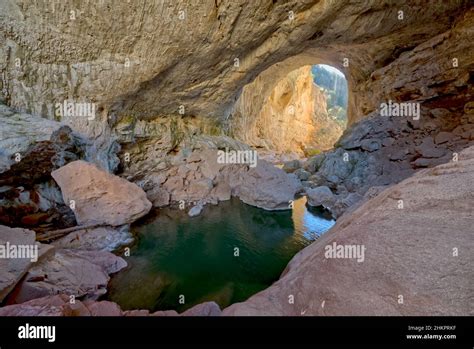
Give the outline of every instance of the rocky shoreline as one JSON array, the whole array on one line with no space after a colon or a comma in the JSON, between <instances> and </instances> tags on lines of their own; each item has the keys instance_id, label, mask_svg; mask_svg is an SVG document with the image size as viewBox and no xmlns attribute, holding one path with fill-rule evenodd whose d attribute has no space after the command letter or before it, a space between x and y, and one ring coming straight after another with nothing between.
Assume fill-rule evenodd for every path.
<instances>
[{"instance_id":1,"label":"rocky shoreline","mask_svg":"<svg viewBox=\"0 0 474 349\"><path fill-rule=\"evenodd\" d=\"M470 189L474 187L473 147L460 152L459 160L420 171L415 175L383 191L378 195L343 215L329 233L296 255L276 284L254 296L245 302L232 305L222 311L214 302L199 304L180 315L205 316L230 315L301 315L300 312L315 315L330 315L347 314L348 306L356 314L366 314L421 315L434 313L455 315L470 312L467 297L470 288L469 284L452 284L448 280L439 293L427 296L428 288L422 283L430 283L432 279L441 279L453 274L453 269L467 283L472 272L469 268L471 256L467 252L472 244L469 234L469 230L474 194ZM57 241L52 245L41 245L38 262L20 266L8 265L15 271L22 271L10 283L9 290L19 282L13 292L8 296L6 306L0 308L0 315L38 315L85 316L92 315L115 316L177 316L176 311L159 311L151 314L146 310L122 311L118 305L112 302L96 300L105 292L109 274L116 272L126 266L125 260L106 251L97 251L100 242L113 236L110 230L101 231L103 227L84 232L77 232ZM327 264L327 259L317 257L324 253L323 247L333 241L342 244L346 238L353 243L361 243L367 247L366 261L360 264L349 261ZM354 292L353 278L367 280L357 293L370 298L370 302L361 304L357 309L351 299ZM448 220L459 215L465 217L456 221L457 227L440 224L428 231L423 226L422 221ZM369 278L362 273L376 273L377 267L394 269L382 279ZM370 291L382 287L395 292L391 297L377 297ZM418 282L411 285L404 274L396 274L404 271L404 265L411 270L410 275L417 275ZM354 275L335 283L323 279L331 275ZM438 266L440 262L438 251L445 255L442 269L426 268L426 262ZM23 230L26 242L34 242L34 232ZM407 297L406 305L397 303L397 291ZM298 286L302 281L325 286L314 288ZM297 294L295 304L282 301L288 295ZM396 259L398 264L380 262L384 255L391 259ZM3 238L15 229L0 227ZM390 280L398 279L401 283L394 291ZM453 254L455 246L462 246L463 254ZM418 253L424 253L424 261L412 257ZM409 241L425 241L432 240L431 244L409 243ZM372 234L377 231L390 231L389 235ZM337 268L341 271L324 272L324 268ZM401 210L398 206L399 199L407 206ZM78 298L71 302L70 294L77 294ZM387 256L385 252L389 245L392 252ZM425 295L411 299L419 292ZM453 295L457 302L451 303ZM315 262L320 268L314 268ZM305 276L301 278L302 270Z\"/></svg>"},{"instance_id":2,"label":"rocky shoreline","mask_svg":"<svg viewBox=\"0 0 474 349\"><path fill-rule=\"evenodd\" d=\"M214 204L234 196L251 205L267 209L289 209L289 204L296 194L305 191L310 205L327 207L335 216L342 216L341 222L346 222L363 207L397 189L386 189L409 177L408 183L415 181L409 176L420 168L446 162L462 170L471 164L468 155L460 155L460 162L453 162L453 153L469 143L470 136L458 135L454 131L441 142L434 142L439 136L429 127L437 120L433 117L427 118L412 132L409 120L383 118L377 115L355 125L344 134L335 150L310 158L305 161L293 160L285 163L281 169L261 159L255 169L247 165L225 165L217 163L217 147L209 141L205 147L181 151L173 158L173 166L166 170L167 176L157 181L147 193L137 185L110 173L89 162L77 159L85 153L69 151L73 137L71 129L61 126L53 132L50 141L34 142L24 158L51 164L42 172L37 172L25 180L15 174L19 171L17 163L12 163L7 171L2 173L3 185L15 188L14 180L21 180L25 185L24 190L30 190L28 198L34 197L36 188L47 183L61 193L54 203L73 212L76 229L50 244L39 244L40 253L38 261L19 265L2 260L2 298L6 306L0 309L0 314L47 314L52 306L62 314L76 313L80 315L148 315L148 311L122 312L118 305L105 301L97 301L105 292L110 275L126 267L126 259L110 253L134 240L129 231L130 224L147 214L153 206L158 207L181 202L194 203L189 213L199 205ZM8 242L13 234L25 237L18 244L34 243L36 233L31 230L1 226L0 240ZM211 303L188 310L185 314L220 315L217 305ZM34 157L35 149L43 149L45 145L54 151L42 153L43 157ZM36 214L50 211L52 206L38 205ZM19 196L15 200L22 205L35 203ZM378 144L376 140L381 138L388 139L387 134L392 134L392 141ZM470 114L461 118L474 130ZM223 313L232 314L241 306L235 304ZM179 315L171 311L154 313L149 315ZM163 200L159 190L167 191L167 200ZM69 304L66 298L73 295L75 304ZM430 159L421 167L419 159ZM403 148L398 144L411 144L411 148ZM306 248L294 260L308 253ZM206 180L208 186L198 186ZM386 154L395 154L396 161L391 157ZM45 161L44 156L49 156L51 161ZM460 154L471 154L467 151ZM347 154L349 161L344 160Z\"/></svg>"},{"instance_id":3,"label":"rocky shoreline","mask_svg":"<svg viewBox=\"0 0 474 349\"><path fill-rule=\"evenodd\" d=\"M24 258L0 258L0 315L78 315L157 316L178 315L174 310L151 313L146 310L122 311L116 303L101 301L111 275L127 267L126 255L116 253L133 241L129 226L155 208L173 206L197 217L205 205L215 205L234 196L247 204L268 210L289 210L296 195L307 195L309 205L326 207L339 221L326 235L297 254L275 284L246 301L221 310L214 302L199 304L181 315L473 315L473 237L474 47L473 43L474 9L469 1L445 1L435 5L340 1L268 2L223 1L187 2L185 21L177 17L184 2L114 3L114 20L110 22L110 7L92 1L72 26L67 1L52 11L33 2L6 1L0 5L0 245L26 247L21 253L39 252ZM332 148L341 131L339 126L323 131L335 122L316 108L325 103L323 94L313 86L308 65L327 63L341 70L348 81L348 127ZM366 258L362 264L352 259L334 260L326 256L324 250L335 243L364 247ZM223 164L218 162L218 150L264 152L256 164ZM91 116L54 110L57 105L90 105ZM414 106L407 114L387 112L387 105ZM299 157L274 165L282 159L270 152L281 154L293 150ZM315 144L328 151L315 155L308 150ZM314 132L327 133L325 139L313 139Z\"/></svg>"},{"instance_id":4,"label":"rocky shoreline","mask_svg":"<svg viewBox=\"0 0 474 349\"><path fill-rule=\"evenodd\" d=\"M59 123L49 123L50 140L44 140L47 136L24 138L30 144L11 149L4 166L6 170L0 174L2 182L2 208L9 207L4 217L24 217L20 222L6 222L36 228L37 232L23 228L12 229L6 226L0 226L0 241L10 241L12 236L25 236L17 245L37 244L41 252L37 261L18 265L7 260L0 260L1 300L6 305L0 314L23 313L30 306L36 310L41 305L53 305L64 300L64 313L72 311L66 304L65 298L56 294L72 297L84 313L99 314L99 310L91 311L90 306L100 309L100 304L111 305L104 312L120 309L109 302L95 302L104 294L111 274L119 271L127 266L126 259L110 253L131 243L130 224L147 214L153 206L158 207L185 202L184 208L190 209L189 215L193 215L193 210L209 203L214 204L235 196L249 204L266 209L289 209L290 202L302 187L297 178L261 159L255 168L248 165L226 165L217 163L217 146L209 141L190 153L186 148L173 158L173 163L162 180L143 186L151 189L146 192L135 184L108 172L96 164L91 163L86 154L87 140ZM185 314L216 313L215 304L191 308ZM2 119L15 118L25 121L29 116L15 113L3 107ZM58 215L62 220L70 217L65 229L57 230L53 218ZM25 148L23 161L14 162L14 152ZM24 166L32 167L45 166L43 170L29 173ZM16 130L19 136L23 130L16 125L9 130L11 138ZM160 312L153 315L177 315L176 311ZM21 192L17 194L18 182L22 184ZM43 187L56 194L45 194ZM51 243L38 243L37 239ZM244 149L243 144L233 141ZM32 220L43 215L42 219Z\"/></svg>"}]
</instances>

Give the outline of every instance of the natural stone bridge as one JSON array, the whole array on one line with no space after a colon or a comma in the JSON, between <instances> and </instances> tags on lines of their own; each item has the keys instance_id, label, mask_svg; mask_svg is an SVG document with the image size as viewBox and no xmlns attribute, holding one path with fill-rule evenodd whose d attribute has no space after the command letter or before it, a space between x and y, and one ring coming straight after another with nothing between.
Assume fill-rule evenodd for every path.
<instances>
[{"instance_id":1,"label":"natural stone bridge","mask_svg":"<svg viewBox=\"0 0 474 349\"><path fill-rule=\"evenodd\" d=\"M473 315L472 255L473 179L474 106L473 101L474 44L474 10L469 0L437 1L334 1L330 0L280 1L208 0L198 1L89 1L79 8L75 0L51 1L3 0L0 6L0 149L1 223L14 227L49 219L68 227L76 221L63 195L69 188L58 188L50 172L80 165L80 159L95 163L102 179L114 173L134 183L144 209L136 212L120 205L122 212L133 211L135 219L152 206L161 207L181 201L215 203L236 196L250 204L269 209L279 209L298 192L306 193L311 204L325 206L341 219L328 234L295 256L279 282L245 302L225 309L223 314L320 315L416 314ZM218 148L249 150L247 143L257 145L262 134L269 144L291 144L299 131L304 139L310 132L296 130L282 137L269 114L261 113L275 88L296 69L320 63L330 64L345 73L349 86L348 128L332 150L285 169L291 176L263 161L255 169L241 168L224 169L211 162ZM63 251L72 241L63 242L52 259L32 268L28 263L18 266L17 274L1 264L8 274L0 291L3 299L29 270L31 279L19 284L18 301L78 286L74 276L56 275L58 280L68 279L67 284L42 285L30 270L48 271L71 261L91 271L91 285L105 287L109 273L123 267L123 260L104 251L90 253ZM0 309L0 314L74 314L61 295ZM366 245L366 262L358 264L323 259L324 245L335 241ZM68 100L95 105L96 116L79 118L55 111L55 105ZM417 116L380 113L382 103L412 103L420 110ZM115 304L91 302L81 307L79 314L124 314ZM116 244L130 237L119 228L110 226L94 231L94 238L102 243L109 235ZM34 239L34 233L1 226L1 236ZM97 198L84 195L91 187L79 188L80 203L95 204ZM213 315L220 311L208 303L190 312ZM305 79L292 85L290 98L298 99ZM294 121L282 117L282 127L294 128ZM458 256L452 254L453 247L466 248ZM53 247L48 246L42 255L47 257ZM407 302L396 303L401 293ZM55 209L53 219L44 212ZM302 117L301 124L314 127ZM396 208L401 199L405 209ZM295 303L286 302L291 294ZM258 116L261 123L251 123Z\"/></svg>"}]
</instances>

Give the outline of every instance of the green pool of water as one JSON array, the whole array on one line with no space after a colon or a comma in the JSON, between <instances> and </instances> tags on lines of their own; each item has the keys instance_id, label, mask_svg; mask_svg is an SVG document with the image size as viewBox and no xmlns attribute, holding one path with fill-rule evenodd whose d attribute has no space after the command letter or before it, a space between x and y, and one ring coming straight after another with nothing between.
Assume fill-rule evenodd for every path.
<instances>
[{"instance_id":1,"label":"green pool of water","mask_svg":"<svg viewBox=\"0 0 474 349\"><path fill-rule=\"evenodd\" d=\"M109 285L108 299L118 303L124 310L133 309L166 310L173 309L180 312L204 301L215 301L223 308L233 303L243 301L252 295L266 288L277 280L289 261L296 253L330 228L335 222L327 213L306 207L306 198L301 198L295 201L293 211L267 211L247 205L236 199L220 203L216 206L206 206L200 216L189 218L184 210L162 209L153 216L136 224L132 229L137 236L137 243L130 248L131 256L126 258L129 266L114 276Z\"/></svg>"}]
</instances>

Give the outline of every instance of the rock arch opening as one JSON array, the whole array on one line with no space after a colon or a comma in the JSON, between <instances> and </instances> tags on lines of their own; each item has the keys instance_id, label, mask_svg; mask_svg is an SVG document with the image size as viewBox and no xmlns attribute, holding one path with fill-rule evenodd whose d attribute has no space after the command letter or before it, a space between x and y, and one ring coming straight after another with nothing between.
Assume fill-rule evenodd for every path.
<instances>
[{"instance_id":1,"label":"rock arch opening","mask_svg":"<svg viewBox=\"0 0 474 349\"><path fill-rule=\"evenodd\" d=\"M81 297L98 299L108 276L102 272L92 275L95 283L85 290L74 276L43 279L37 275L51 275L58 264L98 270L103 250L115 250L131 241L130 226L153 208L162 213L171 208L178 218L162 214L170 234L163 239L172 243L177 236L192 240L200 232L202 239L191 249L177 250L183 256L215 246L222 256L204 266L245 265L234 260L246 255L243 246L229 241L213 245L211 238L221 232L214 218L243 227L249 241L267 240L270 251L291 234L291 204L298 193L306 193L310 205L326 207L340 219L329 238L370 247L366 262L351 271L345 263L321 263L324 237L294 258L279 281L262 293L224 310L225 315L302 315L301 308L308 315L376 314L466 314L470 306L465 282L470 260L459 263L460 271L453 280L450 263L440 263L439 255L449 256L452 246L467 246L471 229L473 185L472 148L474 140L473 43L474 11L469 0L443 1L432 7L420 1L333 1L329 0L252 2L241 0L206 1L116 2L112 18L110 7L102 1L90 3L72 23L68 11L79 3L70 0L53 10L51 1L6 1L0 7L0 104L0 168L0 240L14 242L20 228L25 242L59 240L57 228L72 228L76 231L57 244L58 255L14 270L0 267L0 279L12 280L0 287L0 302L22 303L43 294L48 311L69 300L70 289L81 291ZM277 84L301 69L311 85L311 67L315 64L328 64L342 71L348 82L347 128L331 150L311 155L314 131L301 116L276 121L273 112L291 113L313 109L308 103L291 109L293 85L287 81L274 93ZM218 150L279 149L280 153L295 147L308 161L295 161L283 171L267 161L259 161L256 167L216 161ZM55 115L56 103L97 105L97 115ZM417 104L417 115L382 112L381 104L400 106L405 103ZM386 303L396 283L415 304ZM148 288L137 278L144 291L169 286L168 278L149 277ZM227 299L232 292L240 292L235 285L216 290L213 295ZM22 314L23 304L0 308L0 314ZM112 270L123 268L125 261L107 252ZM209 304L190 313L221 313L217 306ZM392 188L419 169L444 165L415 175L419 177ZM293 292L296 284L300 294L295 304L280 300ZM274 103L266 118L257 117L270 97ZM153 242L146 246L158 254L163 244ZM329 302L323 306L328 294L338 295L339 303ZM177 296L165 308L180 307L181 297ZM240 206L235 213L221 205L231 205L233 199ZM204 268L196 284L213 274ZM251 286L254 293L266 286L259 282ZM368 200L368 204L352 216L351 211ZM263 271L253 274L270 284ZM406 272L417 270L417 283ZM99 229L85 229L89 223L100 224ZM206 230L205 217L209 217L213 228ZM320 300L301 305L303 299ZM173 262L170 269L186 264ZM335 284L334 273L343 275ZM178 17L185 6L187 16ZM69 253L65 249L87 250ZM163 295L153 294L153 302ZM180 219L190 222L184 228Z\"/></svg>"},{"instance_id":2,"label":"rock arch opening","mask_svg":"<svg viewBox=\"0 0 474 349\"><path fill-rule=\"evenodd\" d=\"M229 120L231 132L231 136L249 145L258 150L259 156L272 162L280 162L291 159L307 158L331 149L341 135L347 124L348 87L344 74L334 67L322 64L320 65L303 65L284 74L277 75L274 79L269 81L266 74L259 76L251 83L245 86L233 109Z\"/></svg>"}]
</instances>

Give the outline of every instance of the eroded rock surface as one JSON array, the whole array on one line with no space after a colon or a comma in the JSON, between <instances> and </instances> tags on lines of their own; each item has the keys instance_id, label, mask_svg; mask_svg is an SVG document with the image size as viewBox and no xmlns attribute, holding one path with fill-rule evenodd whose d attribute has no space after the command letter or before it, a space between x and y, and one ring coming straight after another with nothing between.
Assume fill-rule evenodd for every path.
<instances>
[{"instance_id":1,"label":"eroded rock surface","mask_svg":"<svg viewBox=\"0 0 474 349\"><path fill-rule=\"evenodd\" d=\"M461 252L457 259L452 258L453 247L461 246L472 250L472 240L466 235L472 228L472 158L450 163L474 140L473 93L472 85L474 12L469 1L445 1L431 7L429 2L392 1L364 2L317 0L289 2L207 1L144 1L114 3L114 17L107 2L91 2L71 19L70 10L78 6L73 0L51 3L5 0L0 5L0 101L12 108L0 106L0 172L5 173L0 191L0 217L5 224L34 226L49 221L43 213L56 203L67 208L74 199L78 221L124 225L147 213L151 206L141 190L86 166L94 176L85 179L82 172L60 178L70 188L79 183L78 192L63 187L63 202L53 181L47 181L47 172L76 158L55 147L62 138L47 140L56 129L67 124L83 135L84 152L75 156L100 165L107 172L120 171L121 176L140 185L156 208L184 200L189 205L205 205L238 196L245 202L268 209L284 208L298 190L298 177L311 195L311 188L329 187L333 197L324 189L331 202L316 196L312 202L326 204L337 217L345 212L334 231L296 256L281 281L244 303L227 308L226 314L357 314L473 314L467 295L472 294L471 259ZM330 63L345 73L349 83L349 127L334 151L311 158L289 176L261 161L257 167L215 165L215 150L228 148L245 150L249 147L228 137L237 126L231 114L243 88L254 80L260 87L256 105L243 105L259 111L278 81L303 65ZM35 302L0 309L0 314L76 314L139 315L144 311L124 313L112 302L79 302L80 310L72 309L61 296L49 296ZM102 293L107 272L102 258L77 250L57 254L63 259L42 267L45 271L72 260L90 270L91 281L84 291L70 275L54 282L61 288L95 296ZM322 244L333 240L367 245L367 260L354 266L353 261L324 259ZM421 119L381 116L377 108L386 101L421 103ZM87 101L98 105L94 118L56 115L55 103ZM58 291L40 275L25 282L41 285L23 299ZM124 199L104 182L94 181L97 173L108 182L129 188ZM89 242L76 244L74 238L83 239L84 233L78 233L65 243L89 250ZM95 231L90 243L104 246L103 231ZM448 162L389 188L419 170ZM284 105L286 89L283 85L277 104ZM15 204L27 208L19 215L10 210ZM13 156L18 151L25 162L15 165ZM288 294L295 294L296 305L288 305ZM214 313L214 305L203 306L203 313ZM398 305L396 296L405 294L405 305ZM12 178L23 178L25 183L13 183ZM263 125L274 131L267 117ZM129 194L139 198L131 206ZM393 208L403 200L405 209ZM176 315L172 310L155 315ZM12 107L35 115L14 112ZM295 138L286 136L283 145ZM116 154L121 149L120 167Z\"/></svg>"},{"instance_id":2,"label":"eroded rock surface","mask_svg":"<svg viewBox=\"0 0 474 349\"><path fill-rule=\"evenodd\" d=\"M80 8L80 13L74 21L69 18L71 9L78 5L70 0L53 5L8 0L1 3L0 31L1 53L0 68L2 96L10 105L40 115L55 116L55 104L69 98L94 102L107 113L138 117L177 114L180 105L184 105L187 115L202 115L225 119L241 89L261 72L278 63L273 75L275 83L296 68L309 64L328 63L347 71L350 88L357 92L357 84L368 79L373 71L384 66L404 51L448 30L459 16L470 5L469 1L444 2L428 7L429 2L370 2L332 1L278 2L218 1L208 0L197 2L168 0L156 2L139 1L114 4L114 16L110 15L110 3L91 2ZM90 123L86 127L91 131L98 120L90 122L71 117L70 124ZM363 113L351 113L355 121L371 110ZM343 67L343 57L350 60L349 68ZM400 9L405 13L404 21L397 18ZM22 70L14 64L17 57L22 63ZM351 103L354 111L363 109L356 103ZM296 56L293 62L285 61Z\"/></svg>"},{"instance_id":3,"label":"eroded rock surface","mask_svg":"<svg viewBox=\"0 0 474 349\"><path fill-rule=\"evenodd\" d=\"M373 71L369 76L355 84L353 104L359 111L358 116L353 121L359 120L368 113L378 109L381 102L390 100L399 101L419 100L422 104L422 108L431 109L435 118L440 118L447 114L453 113L460 114L467 113L466 104L472 102L473 92L472 72L474 65L474 48L469 38L472 37L474 24L474 11L470 8L457 18L452 28L431 38L420 44L413 44L401 49L396 58L388 64Z\"/></svg>"},{"instance_id":4,"label":"eroded rock surface","mask_svg":"<svg viewBox=\"0 0 474 349\"><path fill-rule=\"evenodd\" d=\"M357 194L357 198L352 195L352 200L362 197L368 189L374 186L385 186L400 182L420 169L435 166L449 161L457 157L460 151L473 143L470 134L474 128L474 124L468 114L460 114L454 111L445 111L439 114L421 109L420 120L415 121L412 117L400 116L383 116L378 112L372 113L368 118L357 123L348 128L336 145L334 150L318 155L307 160L302 166L312 174L303 183L311 197L310 188L325 186L329 187L335 195L335 201L330 208L336 217L340 216L348 207L344 202L350 194ZM378 144L374 148L369 144Z\"/></svg>"},{"instance_id":5,"label":"eroded rock surface","mask_svg":"<svg viewBox=\"0 0 474 349\"><path fill-rule=\"evenodd\" d=\"M136 175L130 178L137 182L146 192L148 198L155 207L185 203L189 208L207 204L216 204L220 201L228 200L233 196L237 197L248 204L270 210L289 209L289 201L294 199L295 194L301 190L301 186L295 175L288 175L282 170L262 159L256 159L255 163L219 163L219 150L224 152L241 151L253 151L249 146L226 136L207 136L201 135L194 137L192 141L183 142L177 154L164 156L160 167L151 168L147 173ZM127 168L125 174L134 170Z\"/></svg>"},{"instance_id":6,"label":"eroded rock surface","mask_svg":"<svg viewBox=\"0 0 474 349\"><path fill-rule=\"evenodd\" d=\"M59 248L75 249L82 250L95 250L112 252L122 246L130 244L133 240L133 238L129 230L129 226L124 226L122 227L99 227L74 231L59 239L53 242L53 245Z\"/></svg>"},{"instance_id":7,"label":"eroded rock surface","mask_svg":"<svg viewBox=\"0 0 474 349\"><path fill-rule=\"evenodd\" d=\"M3 300L34 264L40 260L43 256L47 254L50 249L50 247L46 245L41 245L35 241L35 232L20 228L11 228L1 225L0 226L0 245L1 250L0 265L0 302ZM10 257L10 247L13 247L17 251L21 248L24 253L28 252L26 249L33 251L30 247L37 245L38 248L36 256L32 255L25 255L31 258L16 258L19 257L16 253L13 259Z\"/></svg>"},{"instance_id":8,"label":"eroded rock surface","mask_svg":"<svg viewBox=\"0 0 474 349\"><path fill-rule=\"evenodd\" d=\"M474 212L474 147L470 147L461 153L457 162L452 161L430 169L426 169L384 191L351 213L341 217L333 228L319 239L294 257L280 279L269 288L253 296L245 302L232 305L223 311L223 315L474 315L474 308L471 297L474 291L472 266L474 262L472 231ZM365 247L364 259L359 263L355 258L326 258L327 245L341 245L359 245ZM294 295L294 305L288 302L289 295ZM398 303L399 295L403 295L403 304ZM398 208L400 199L404 204L403 209Z\"/></svg>"},{"instance_id":9,"label":"eroded rock surface","mask_svg":"<svg viewBox=\"0 0 474 349\"><path fill-rule=\"evenodd\" d=\"M94 165L83 161L75 161L55 171L51 174L61 189L63 197L65 202L70 204L73 199L73 211L79 224L83 225L92 224L104 224L114 226L118 226L130 223L134 221L148 213L152 206L142 189L130 182L101 170Z\"/></svg>"},{"instance_id":10,"label":"eroded rock surface","mask_svg":"<svg viewBox=\"0 0 474 349\"><path fill-rule=\"evenodd\" d=\"M59 188L51 177L51 172L68 163L80 159L88 159L98 164L103 168L110 170L117 166L118 159L112 148L106 151L100 139L94 140L88 139L62 123L13 111L12 109L0 104L0 223L12 226L18 226L30 228L38 231L71 226L76 224L74 216L68 205L64 204ZM110 144L118 146L113 140L109 139Z\"/></svg>"},{"instance_id":11,"label":"eroded rock surface","mask_svg":"<svg viewBox=\"0 0 474 349\"><path fill-rule=\"evenodd\" d=\"M235 105L232 114L232 136L256 148L270 150L282 153L296 153L302 156L310 150L316 149L320 151L330 149L342 133L342 129L336 121L328 115L325 95L314 83L310 65L291 72L276 84L272 91L268 91L267 86L273 82L258 77L243 89L242 93ZM271 92L267 97L266 92Z\"/></svg>"},{"instance_id":12,"label":"eroded rock surface","mask_svg":"<svg viewBox=\"0 0 474 349\"><path fill-rule=\"evenodd\" d=\"M53 215L59 211L65 216L73 214L64 209L64 204L60 195L57 195L57 188L52 180L51 172L60 167L83 156L84 146L80 139L76 137L68 126L55 125L56 129L52 132L48 140L36 141L42 138L42 132L52 131L48 128L42 131L45 126L52 124L46 120L42 122L31 117L32 127L38 126L38 130L28 133L22 138L17 138L9 132L19 132L18 128L31 119L23 118L12 127L7 123L6 127L2 127L2 133L7 133L4 142L10 141L12 151L16 152L10 156L11 163L8 169L0 174L0 223L16 226L36 226L43 222L50 222L59 220ZM25 150L25 144L29 144Z\"/></svg>"},{"instance_id":13,"label":"eroded rock surface","mask_svg":"<svg viewBox=\"0 0 474 349\"><path fill-rule=\"evenodd\" d=\"M282 170L263 160L260 160L256 168L250 168L249 170L240 172L228 170L229 182L232 189L232 194L244 202L254 206L270 210L289 209L291 201L295 198L295 194L299 192L302 188L300 182L294 174L287 174Z\"/></svg>"},{"instance_id":14,"label":"eroded rock surface","mask_svg":"<svg viewBox=\"0 0 474 349\"><path fill-rule=\"evenodd\" d=\"M9 303L22 303L37 298L62 293L79 298L84 297L88 299L95 299L105 294L107 285L110 278L109 274L116 273L128 265L123 259L105 251L84 251L61 249L55 251L54 255L29 269L23 280L9 298Z\"/></svg>"},{"instance_id":15,"label":"eroded rock surface","mask_svg":"<svg viewBox=\"0 0 474 349\"><path fill-rule=\"evenodd\" d=\"M159 311L151 313L147 310L142 310L122 311L120 307L115 303L107 301L94 301L88 300L84 301L76 300L74 304L71 304L69 295L59 294L35 299L24 303L6 306L0 309L0 316L219 316L221 312L217 304L213 302L208 302L197 305L179 315L176 311Z\"/></svg>"}]
</instances>

